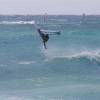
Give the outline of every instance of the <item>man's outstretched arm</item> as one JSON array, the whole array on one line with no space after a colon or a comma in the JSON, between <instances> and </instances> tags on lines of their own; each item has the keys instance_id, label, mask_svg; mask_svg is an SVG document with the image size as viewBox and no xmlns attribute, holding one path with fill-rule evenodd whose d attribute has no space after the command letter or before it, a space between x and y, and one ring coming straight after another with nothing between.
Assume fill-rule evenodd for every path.
<instances>
[{"instance_id":1,"label":"man's outstretched arm","mask_svg":"<svg viewBox=\"0 0 100 100\"><path fill-rule=\"evenodd\" d=\"M45 33L43 34L55 35L60 35L62 33L60 31L56 31L48 30L41 30L41 32Z\"/></svg>"}]
</instances>

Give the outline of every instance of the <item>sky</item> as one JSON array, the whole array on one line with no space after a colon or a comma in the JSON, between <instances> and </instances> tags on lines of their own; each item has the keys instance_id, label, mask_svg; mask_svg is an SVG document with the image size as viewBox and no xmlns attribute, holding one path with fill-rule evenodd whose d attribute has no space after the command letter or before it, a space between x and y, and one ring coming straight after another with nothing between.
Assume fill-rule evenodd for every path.
<instances>
[{"instance_id":1,"label":"sky","mask_svg":"<svg viewBox=\"0 0 100 100\"><path fill-rule=\"evenodd\" d=\"M83 13L90 14L100 14L100 0L0 0L0 14L34 14L32 15L37 14L42 14L46 13L51 14L57 14L72 15L74 14L79 15Z\"/></svg>"}]
</instances>

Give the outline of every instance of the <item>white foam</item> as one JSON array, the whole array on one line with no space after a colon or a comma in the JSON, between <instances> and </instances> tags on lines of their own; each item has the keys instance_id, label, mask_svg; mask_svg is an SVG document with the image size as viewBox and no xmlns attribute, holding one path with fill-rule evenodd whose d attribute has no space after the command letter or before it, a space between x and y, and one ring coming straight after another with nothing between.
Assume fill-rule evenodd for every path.
<instances>
[{"instance_id":1,"label":"white foam","mask_svg":"<svg viewBox=\"0 0 100 100\"><path fill-rule=\"evenodd\" d=\"M100 50L87 50L75 51L77 50L70 52L72 51L68 51L64 52L66 51L62 51L55 49L50 51L49 50L45 51L44 50L44 54L46 58L44 61L48 61L56 58L60 58L73 59L86 58L90 60L94 60L95 58L96 61L100 61Z\"/></svg>"},{"instance_id":2,"label":"white foam","mask_svg":"<svg viewBox=\"0 0 100 100\"><path fill-rule=\"evenodd\" d=\"M19 64L26 65L35 63L35 61L20 61L16 63Z\"/></svg>"},{"instance_id":3,"label":"white foam","mask_svg":"<svg viewBox=\"0 0 100 100\"><path fill-rule=\"evenodd\" d=\"M29 100L31 99L27 99L23 97L12 96L2 95L1 97L0 95L0 100Z\"/></svg>"},{"instance_id":4,"label":"white foam","mask_svg":"<svg viewBox=\"0 0 100 100\"><path fill-rule=\"evenodd\" d=\"M40 96L36 96L32 98L21 97L15 96L5 95L1 95L0 98L0 100L63 100L63 98L61 97L50 98L49 96L49 98L41 95Z\"/></svg>"},{"instance_id":5,"label":"white foam","mask_svg":"<svg viewBox=\"0 0 100 100\"><path fill-rule=\"evenodd\" d=\"M12 24L10 25L17 24L34 24L36 22L34 21L3 21L1 22L0 23L1 24Z\"/></svg>"}]
</instances>

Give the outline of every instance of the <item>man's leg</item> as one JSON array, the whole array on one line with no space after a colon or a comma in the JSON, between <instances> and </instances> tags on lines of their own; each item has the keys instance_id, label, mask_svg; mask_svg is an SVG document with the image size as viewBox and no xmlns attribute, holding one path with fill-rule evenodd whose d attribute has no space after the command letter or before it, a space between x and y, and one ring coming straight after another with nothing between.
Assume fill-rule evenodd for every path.
<instances>
[{"instance_id":1,"label":"man's leg","mask_svg":"<svg viewBox=\"0 0 100 100\"><path fill-rule=\"evenodd\" d=\"M45 49L47 49L45 42L43 42L44 44Z\"/></svg>"}]
</instances>

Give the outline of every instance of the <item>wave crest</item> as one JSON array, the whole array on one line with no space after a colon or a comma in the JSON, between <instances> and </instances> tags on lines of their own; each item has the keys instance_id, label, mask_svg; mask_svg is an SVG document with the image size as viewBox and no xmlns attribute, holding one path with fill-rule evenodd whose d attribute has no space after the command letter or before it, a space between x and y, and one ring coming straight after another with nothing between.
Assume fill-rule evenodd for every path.
<instances>
[{"instance_id":1,"label":"wave crest","mask_svg":"<svg viewBox=\"0 0 100 100\"><path fill-rule=\"evenodd\" d=\"M3 25L10 24L10 25L17 24L34 24L36 22L34 21L3 21L1 22L0 23L1 24L5 24Z\"/></svg>"},{"instance_id":2,"label":"wave crest","mask_svg":"<svg viewBox=\"0 0 100 100\"><path fill-rule=\"evenodd\" d=\"M90 60L95 60L100 62L100 50L96 50L90 51L86 50L88 51L84 50L79 52L76 52L72 53L74 52L70 53L67 53L63 52L65 53L58 52L60 53L56 52L51 53L47 51L44 52L46 53L44 53L46 58L45 61L48 61L49 59L53 60L52 59L60 58L73 59L71 60L76 59L86 58Z\"/></svg>"}]
</instances>

